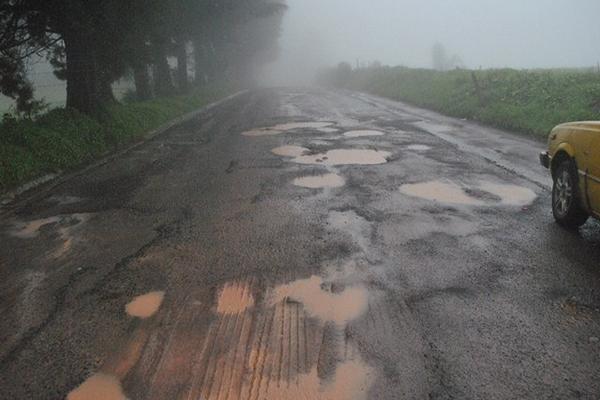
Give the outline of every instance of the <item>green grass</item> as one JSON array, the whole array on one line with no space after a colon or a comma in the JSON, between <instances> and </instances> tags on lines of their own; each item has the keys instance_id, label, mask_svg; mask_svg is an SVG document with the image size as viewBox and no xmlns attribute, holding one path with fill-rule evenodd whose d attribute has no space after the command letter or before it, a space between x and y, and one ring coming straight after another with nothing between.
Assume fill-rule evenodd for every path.
<instances>
[{"instance_id":1,"label":"green grass","mask_svg":"<svg viewBox=\"0 0 600 400\"><path fill-rule=\"evenodd\" d=\"M0 124L0 193L45 174L74 169L142 138L150 131L185 113L195 110L228 94L232 91L221 87L203 90L188 96L156 99L144 102L118 103L108 106L100 119L94 119L76 111L62 108L52 110L34 121L30 120L6 120Z\"/></svg>"},{"instance_id":2,"label":"green grass","mask_svg":"<svg viewBox=\"0 0 600 400\"><path fill-rule=\"evenodd\" d=\"M337 86L366 92L428 108L452 116L471 119L501 128L544 138L554 126L563 122L578 120L600 120L600 73L589 70L517 70L508 69L486 70L456 70L444 72L422 69L415 69L400 67L355 69L349 76L347 71L343 71L344 77L341 81L334 70L329 72L325 79L331 82L337 82Z\"/></svg>"}]
</instances>

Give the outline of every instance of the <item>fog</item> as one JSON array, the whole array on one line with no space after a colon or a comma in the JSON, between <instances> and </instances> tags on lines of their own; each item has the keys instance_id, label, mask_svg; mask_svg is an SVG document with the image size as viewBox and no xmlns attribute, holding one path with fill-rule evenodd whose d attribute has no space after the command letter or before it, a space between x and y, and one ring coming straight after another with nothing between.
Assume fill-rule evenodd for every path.
<instances>
[{"instance_id":1,"label":"fog","mask_svg":"<svg viewBox=\"0 0 600 400\"><path fill-rule=\"evenodd\" d=\"M279 60L267 68L263 79L268 83L281 85L308 83L318 67L333 65L341 61L365 63L377 60L387 65L403 65L413 67L431 67L431 47L436 42L443 44L449 54L456 54L467 68L511 67L516 68L579 67L595 66L600 60L600 0L361 0L288 0L289 9L285 17L280 43L281 51Z\"/></svg>"}]
</instances>

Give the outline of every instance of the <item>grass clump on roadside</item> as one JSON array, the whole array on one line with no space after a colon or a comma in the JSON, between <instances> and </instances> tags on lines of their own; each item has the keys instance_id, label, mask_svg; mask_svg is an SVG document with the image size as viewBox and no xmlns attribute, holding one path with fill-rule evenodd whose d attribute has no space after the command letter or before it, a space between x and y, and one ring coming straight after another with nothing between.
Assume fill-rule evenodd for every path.
<instances>
[{"instance_id":1,"label":"grass clump on roadside","mask_svg":"<svg viewBox=\"0 0 600 400\"><path fill-rule=\"evenodd\" d=\"M211 88L196 92L190 95L166 98L159 98L143 102L117 103L107 106L100 118L95 119L73 110L61 108L54 109L34 120L7 118L0 124L0 193L42 175L75 168L100 157L125 145L140 139L148 132L179 116L199 108L226 95L231 91L224 88Z\"/></svg>"},{"instance_id":2,"label":"grass clump on roadside","mask_svg":"<svg viewBox=\"0 0 600 400\"><path fill-rule=\"evenodd\" d=\"M600 120L600 72L589 70L518 70L508 69L439 71L401 67L375 67L350 70L346 68L331 70L322 75L321 80L338 87L362 91L427 108L452 116L475 120L497 127L544 138L554 126L563 122L579 120Z\"/></svg>"}]
</instances>

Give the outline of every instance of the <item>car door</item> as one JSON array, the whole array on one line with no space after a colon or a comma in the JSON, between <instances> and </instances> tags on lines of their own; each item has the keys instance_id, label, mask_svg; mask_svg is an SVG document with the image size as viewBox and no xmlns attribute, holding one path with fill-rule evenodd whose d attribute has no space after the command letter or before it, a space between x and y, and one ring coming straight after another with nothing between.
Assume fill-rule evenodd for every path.
<instances>
[{"instance_id":1,"label":"car door","mask_svg":"<svg viewBox=\"0 0 600 400\"><path fill-rule=\"evenodd\" d=\"M586 159L585 166L587 174L586 186L588 199L589 199L591 208L596 214L600 214L600 132L595 132L589 146L584 151L584 155Z\"/></svg>"}]
</instances>

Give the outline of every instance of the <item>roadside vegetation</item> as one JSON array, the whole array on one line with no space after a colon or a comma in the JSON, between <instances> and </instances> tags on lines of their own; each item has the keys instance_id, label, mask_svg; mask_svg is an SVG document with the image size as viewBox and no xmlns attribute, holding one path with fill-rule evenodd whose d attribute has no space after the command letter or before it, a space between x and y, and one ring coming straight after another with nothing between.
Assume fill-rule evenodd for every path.
<instances>
[{"instance_id":1,"label":"roadside vegetation","mask_svg":"<svg viewBox=\"0 0 600 400\"><path fill-rule=\"evenodd\" d=\"M500 128L544 138L554 125L564 122L578 120L600 120L600 72L593 70L524 70L502 69L478 70L455 69L448 71L374 66L366 68L352 69L349 64L343 63L336 68L321 72L319 79L321 83L341 88L362 91L437 111L450 116L471 119Z\"/></svg>"},{"instance_id":2,"label":"roadside vegetation","mask_svg":"<svg viewBox=\"0 0 600 400\"><path fill-rule=\"evenodd\" d=\"M6 116L0 126L0 193L11 188L45 174L68 170L85 164L135 141L142 139L144 135L177 117L197 109L231 93L233 89L227 89L223 86L198 89L189 95L158 98L151 100L109 104L97 115L92 117L73 109L60 108L52 110L36 119L18 119L12 116Z\"/></svg>"}]
</instances>

